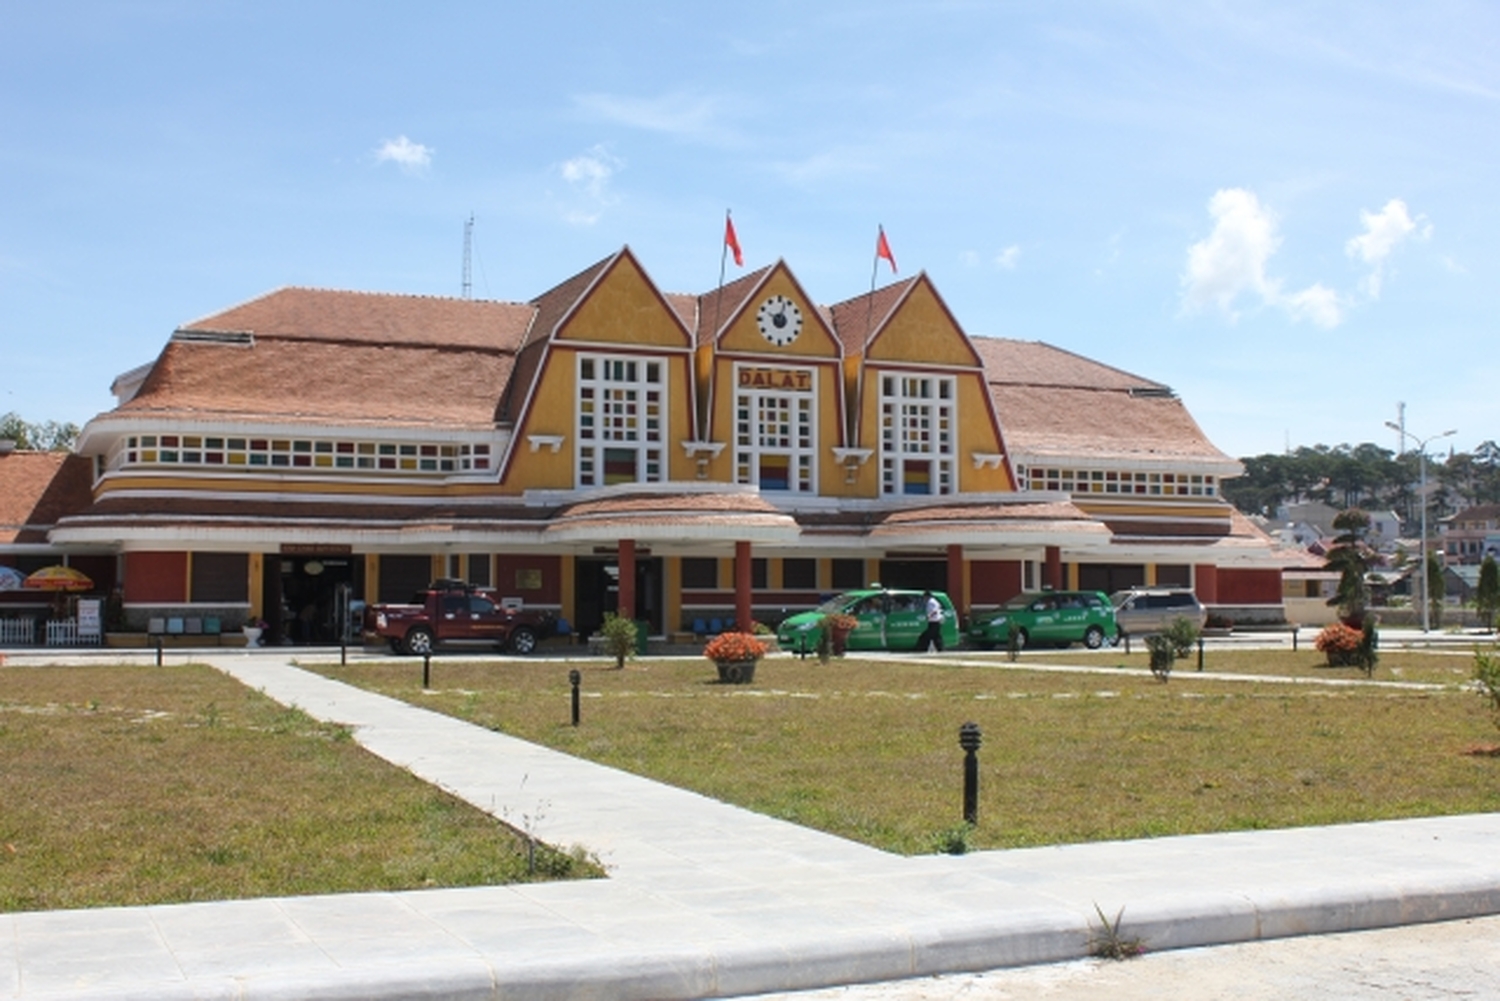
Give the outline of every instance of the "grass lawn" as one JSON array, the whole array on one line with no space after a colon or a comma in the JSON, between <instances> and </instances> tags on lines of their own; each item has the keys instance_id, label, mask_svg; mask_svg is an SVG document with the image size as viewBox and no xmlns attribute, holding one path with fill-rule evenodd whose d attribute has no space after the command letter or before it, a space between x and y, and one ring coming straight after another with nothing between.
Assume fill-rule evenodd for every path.
<instances>
[{"instance_id":1,"label":"grass lawn","mask_svg":"<svg viewBox=\"0 0 1500 1001\"><path fill-rule=\"evenodd\" d=\"M1302 643L1299 652L1214 648L1205 648L1204 672L1236 674L1272 674L1299 678L1364 680L1364 674L1356 667L1328 667L1324 656L1309 643ZM1372 680L1403 681L1451 685L1462 684L1473 677L1474 665L1472 651L1460 649L1446 652L1422 652L1406 650L1386 650L1381 652ZM1070 664L1104 667L1126 667L1144 670L1149 667L1149 656L1143 642L1133 642L1128 657L1122 647L1090 652L1079 648L1062 651L1023 651L1017 663ZM1174 667L1174 676L1191 674L1197 669L1197 653L1195 648L1188 657L1178 660ZM979 658L999 664L1008 662L1006 653L976 653Z\"/></svg>"},{"instance_id":2,"label":"grass lawn","mask_svg":"<svg viewBox=\"0 0 1500 1001\"><path fill-rule=\"evenodd\" d=\"M582 726L569 726L568 663L432 662L434 691L422 692L417 662L321 668L327 674L546 745L773 815L895 851L922 852L961 820L962 759L957 730L967 720L982 726L980 818L971 845L1000 847L1500 810L1500 759L1467 753L1497 735L1479 696L1456 688L1432 692L1199 680L1179 669L1167 685L1139 675L1085 675L850 659L829 664L775 657L761 662L753 686L720 686L707 660L637 660L624 671L584 665ZM1267 671L1292 654L1259 653ZM1410 669L1442 674L1448 661Z\"/></svg>"},{"instance_id":3,"label":"grass lawn","mask_svg":"<svg viewBox=\"0 0 1500 1001\"><path fill-rule=\"evenodd\" d=\"M288 710L205 666L0 667L0 912L298 894L491 884L528 879L525 845L515 833L492 818L361 750L345 730ZM547 876L595 873L571 858L546 849L540 853Z\"/></svg>"}]
</instances>

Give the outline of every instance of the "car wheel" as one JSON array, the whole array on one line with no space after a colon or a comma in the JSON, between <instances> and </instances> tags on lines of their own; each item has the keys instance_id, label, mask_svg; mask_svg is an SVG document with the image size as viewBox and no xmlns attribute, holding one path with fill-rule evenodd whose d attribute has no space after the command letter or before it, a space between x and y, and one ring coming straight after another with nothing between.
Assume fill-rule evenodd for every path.
<instances>
[{"instance_id":1,"label":"car wheel","mask_svg":"<svg viewBox=\"0 0 1500 1001\"><path fill-rule=\"evenodd\" d=\"M538 642L535 632L528 627L519 627L511 633L509 640L509 649L514 653L522 655L531 654L537 648Z\"/></svg>"},{"instance_id":2,"label":"car wheel","mask_svg":"<svg viewBox=\"0 0 1500 1001\"><path fill-rule=\"evenodd\" d=\"M392 652L399 655L405 652L402 643L398 638L390 637L387 642L389 647Z\"/></svg>"},{"instance_id":3,"label":"car wheel","mask_svg":"<svg viewBox=\"0 0 1500 1001\"><path fill-rule=\"evenodd\" d=\"M433 635L431 631L424 627L415 627L406 636L404 646L407 653L412 655L423 656L431 654L434 648Z\"/></svg>"},{"instance_id":4,"label":"car wheel","mask_svg":"<svg viewBox=\"0 0 1500 1001\"><path fill-rule=\"evenodd\" d=\"M1104 644L1105 637L1102 629L1096 626L1091 626L1086 631L1083 638L1084 645L1089 649L1094 650L1100 649Z\"/></svg>"}]
</instances>

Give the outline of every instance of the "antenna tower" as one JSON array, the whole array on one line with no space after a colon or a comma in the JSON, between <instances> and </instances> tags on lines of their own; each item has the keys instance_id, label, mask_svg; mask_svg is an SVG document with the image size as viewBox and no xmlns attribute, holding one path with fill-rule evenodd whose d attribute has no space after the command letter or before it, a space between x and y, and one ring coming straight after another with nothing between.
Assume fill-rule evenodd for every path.
<instances>
[{"instance_id":1,"label":"antenna tower","mask_svg":"<svg viewBox=\"0 0 1500 1001\"><path fill-rule=\"evenodd\" d=\"M472 236L474 221L473 212L465 222L464 231L461 298L467 300L472 298Z\"/></svg>"}]
</instances>

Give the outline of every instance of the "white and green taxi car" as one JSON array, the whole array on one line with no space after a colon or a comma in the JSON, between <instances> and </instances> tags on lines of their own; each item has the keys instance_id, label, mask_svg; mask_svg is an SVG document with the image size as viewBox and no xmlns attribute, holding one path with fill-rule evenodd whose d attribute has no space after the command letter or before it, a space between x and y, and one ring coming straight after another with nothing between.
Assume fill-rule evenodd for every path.
<instances>
[{"instance_id":1,"label":"white and green taxi car","mask_svg":"<svg viewBox=\"0 0 1500 1001\"><path fill-rule=\"evenodd\" d=\"M967 635L972 644L985 649L1008 646L1015 631L1019 648L1051 645L1066 646L1076 642L1094 650L1115 641L1117 633L1114 609L1107 595L1096 591L1044 591L1024 593L1012 599L995 612L974 614Z\"/></svg>"},{"instance_id":2,"label":"white and green taxi car","mask_svg":"<svg viewBox=\"0 0 1500 1001\"><path fill-rule=\"evenodd\" d=\"M816 651L827 615L840 614L852 616L857 622L845 641L850 652L864 650L913 651L926 628L924 592L919 590L887 589L876 585L870 588L847 591L825 602L816 609L789 616L778 626L777 639L782 650L793 652ZM941 631L944 647L950 649L957 646L960 638L957 616L947 593L932 591L944 611Z\"/></svg>"}]
</instances>

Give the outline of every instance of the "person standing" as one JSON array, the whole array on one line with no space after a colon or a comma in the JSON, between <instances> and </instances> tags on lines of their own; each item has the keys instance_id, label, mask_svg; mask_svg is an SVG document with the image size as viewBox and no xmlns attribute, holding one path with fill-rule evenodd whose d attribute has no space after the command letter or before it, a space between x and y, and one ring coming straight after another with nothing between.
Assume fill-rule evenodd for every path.
<instances>
[{"instance_id":1,"label":"person standing","mask_svg":"<svg viewBox=\"0 0 1500 1001\"><path fill-rule=\"evenodd\" d=\"M916 649L923 652L931 650L942 653L943 647L942 632L941 632L944 613L942 605L929 589L923 596L926 627L918 641Z\"/></svg>"}]
</instances>

